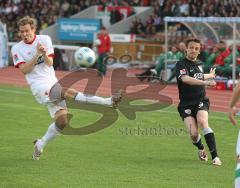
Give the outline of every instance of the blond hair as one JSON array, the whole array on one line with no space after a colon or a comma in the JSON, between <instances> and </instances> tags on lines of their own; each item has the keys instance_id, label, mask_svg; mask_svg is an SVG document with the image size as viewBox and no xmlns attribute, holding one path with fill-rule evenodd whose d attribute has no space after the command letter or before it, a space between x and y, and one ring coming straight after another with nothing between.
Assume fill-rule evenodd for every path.
<instances>
[{"instance_id":1,"label":"blond hair","mask_svg":"<svg viewBox=\"0 0 240 188\"><path fill-rule=\"evenodd\" d=\"M29 24L33 30L34 27L36 30L37 26L37 22L36 19L32 18L28 16L26 16L24 17L19 20L17 24L18 28L21 26L23 26Z\"/></svg>"}]
</instances>

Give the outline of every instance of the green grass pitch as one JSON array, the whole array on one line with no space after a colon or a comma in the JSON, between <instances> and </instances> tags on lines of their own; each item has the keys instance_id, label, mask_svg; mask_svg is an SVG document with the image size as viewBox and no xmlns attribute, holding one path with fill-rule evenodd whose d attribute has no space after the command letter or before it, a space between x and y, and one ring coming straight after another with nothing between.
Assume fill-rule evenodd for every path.
<instances>
[{"instance_id":1,"label":"green grass pitch","mask_svg":"<svg viewBox=\"0 0 240 188\"><path fill-rule=\"evenodd\" d=\"M228 188L233 186L235 165L235 145L238 132L238 128L231 126L225 114L211 112L209 120L211 126L215 132L219 153L224 165L220 167L212 166L210 162L200 162L197 157L197 151L192 145L181 120L179 117L175 106L152 112L142 112L137 114L136 120L132 121L128 120L119 112L120 115L118 121L113 125L96 133L84 136L60 136L46 147L44 153L39 161L33 161L31 157L33 146L32 141L44 134L47 128L52 121L46 108L36 102L29 89L9 86L0 86L0 188L36 188L47 187L51 188L55 187L62 188L96 188L135 188L133 187L149 188ZM88 123L98 117L96 114L82 111L73 110L75 121L79 121L83 123ZM147 131L151 128L160 130L157 134L148 134ZM139 129L143 130L142 134L137 134ZM179 134L174 134L172 130L178 131Z\"/></svg>"}]
</instances>

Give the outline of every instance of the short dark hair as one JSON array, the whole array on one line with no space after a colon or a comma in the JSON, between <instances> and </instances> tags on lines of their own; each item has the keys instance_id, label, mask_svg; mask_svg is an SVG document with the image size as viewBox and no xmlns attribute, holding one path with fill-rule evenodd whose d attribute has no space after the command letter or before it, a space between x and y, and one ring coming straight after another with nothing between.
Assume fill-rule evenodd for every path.
<instances>
[{"instance_id":1,"label":"short dark hair","mask_svg":"<svg viewBox=\"0 0 240 188\"><path fill-rule=\"evenodd\" d=\"M201 41L199 39L195 38L191 38L189 39L186 40L186 45L188 48L188 44L191 42L199 43L201 46Z\"/></svg>"}]
</instances>

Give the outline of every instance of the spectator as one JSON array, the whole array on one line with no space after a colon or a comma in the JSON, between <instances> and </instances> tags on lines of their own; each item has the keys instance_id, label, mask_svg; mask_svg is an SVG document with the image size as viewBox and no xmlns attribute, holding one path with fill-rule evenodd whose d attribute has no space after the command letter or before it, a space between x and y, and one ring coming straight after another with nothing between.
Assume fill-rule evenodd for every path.
<instances>
[{"instance_id":1,"label":"spectator","mask_svg":"<svg viewBox=\"0 0 240 188\"><path fill-rule=\"evenodd\" d=\"M179 16L180 18L181 15L179 3L178 1L177 3L172 5L171 9L173 14L173 16L178 17Z\"/></svg>"},{"instance_id":2,"label":"spectator","mask_svg":"<svg viewBox=\"0 0 240 188\"><path fill-rule=\"evenodd\" d=\"M54 19L56 15L59 16L59 1L55 1L49 0L51 1L39 0L27 1L21 0L17 0L15 1L1 1L0 5L0 13L1 21L7 24L7 28L9 35L9 41L16 41L17 39L17 32L19 32L15 29L17 28L16 24L19 19L20 16L21 18L24 14L28 14L30 16L35 17L38 21L38 28L45 28L54 23L55 23L55 19ZM45 15L49 15L46 19ZM1 7L7 8L6 10Z\"/></svg>"},{"instance_id":3,"label":"spectator","mask_svg":"<svg viewBox=\"0 0 240 188\"><path fill-rule=\"evenodd\" d=\"M229 47L230 53L224 60L224 66L222 68L222 76L227 77L232 77L232 71L233 67L232 66L233 60L232 47L234 46L231 46ZM240 71L240 49L239 46L236 50L236 55L235 53L236 59L236 75L239 75Z\"/></svg>"},{"instance_id":4,"label":"spectator","mask_svg":"<svg viewBox=\"0 0 240 188\"><path fill-rule=\"evenodd\" d=\"M159 15L155 14L153 16L153 28L155 32L157 32L161 30L162 32L164 27L162 19Z\"/></svg>"},{"instance_id":5,"label":"spectator","mask_svg":"<svg viewBox=\"0 0 240 188\"><path fill-rule=\"evenodd\" d=\"M156 1L152 0L130 0L126 1L114 0L58 0L31 0L2 0L0 3L0 14L1 22L6 23L8 27L8 33L11 33L10 41L14 41L18 38L12 36L12 34L16 32L16 22L19 18L27 14L33 16L37 19L39 24L39 28L45 28L55 23L58 17L67 17L87 8L87 6L95 5L103 3L103 5L130 6L147 6L151 5L154 9L153 14L154 16L147 21L144 25L144 30L140 24L136 24L135 27L136 33L142 34L144 32L148 34L154 34L159 31L159 23L162 18L166 16L193 16L200 17L213 16L236 17L240 16L240 5L239 1L220 1L192 0L170 0L172 1L160 0ZM111 14L110 23L113 24L122 19L122 14L118 12L112 11ZM47 14L48 18L41 22L41 19ZM160 32L163 28L163 25L160 24ZM183 39L179 37L175 43ZM128 17L131 14L127 14ZM149 21L152 19L154 21Z\"/></svg>"},{"instance_id":6,"label":"spectator","mask_svg":"<svg viewBox=\"0 0 240 188\"><path fill-rule=\"evenodd\" d=\"M150 15L147 20L146 23L146 34L153 34L153 26L154 20L153 15Z\"/></svg>"},{"instance_id":7,"label":"spectator","mask_svg":"<svg viewBox=\"0 0 240 188\"><path fill-rule=\"evenodd\" d=\"M219 54L220 52L218 48L216 47L218 46L214 46L211 52L208 57L207 56L205 63L204 61L204 66L203 66L205 74L206 73L210 71L210 70L213 66L216 58Z\"/></svg>"},{"instance_id":8,"label":"spectator","mask_svg":"<svg viewBox=\"0 0 240 188\"><path fill-rule=\"evenodd\" d=\"M84 0L80 0L79 2L79 6L80 8L78 12L83 10L87 8L87 6ZM76 11L76 13L77 13L77 12Z\"/></svg>"},{"instance_id":9,"label":"spectator","mask_svg":"<svg viewBox=\"0 0 240 188\"><path fill-rule=\"evenodd\" d=\"M68 15L68 14L70 7L70 2L69 4L68 0L64 0L63 4L61 6L61 14L63 17L67 17Z\"/></svg>"},{"instance_id":10,"label":"spectator","mask_svg":"<svg viewBox=\"0 0 240 188\"><path fill-rule=\"evenodd\" d=\"M165 62L166 58L168 60L177 61L184 58L185 56L185 52L186 46L182 41L179 45L182 49L183 51L183 44L184 44L184 52L179 51L177 47L176 46L172 46L170 51L167 52L167 56L164 49L164 52L160 54L156 62L156 65L153 65L143 72L139 74L136 74L136 77L141 81L148 79L148 81L158 80L160 77L162 72L165 68ZM167 81L171 81L175 76L175 72L173 71L171 76L170 77Z\"/></svg>"},{"instance_id":11,"label":"spectator","mask_svg":"<svg viewBox=\"0 0 240 188\"><path fill-rule=\"evenodd\" d=\"M53 58L53 64L54 70L67 70L65 67L65 65L62 53L64 53L64 49L62 52L60 49L57 48L54 48L54 57L56 58Z\"/></svg>"},{"instance_id":12,"label":"spectator","mask_svg":"<svg viewBox=\"0 0 240 188\"><path fill-rule=\"evenodd\" d=\"M121 20L122 18L122 16L120 12L114 7L110 14L110 23L113 24Z\"/></svg>"},{"instance_id":13,"label":"spectator","mask_svg":"<svg viewBox=\"0 0 240 188\"><path fill-rule=\"evenodd\" d=\"M145 32L145 28L142 22L141 18L138 19L136 25L137 23L137 33L140 34L144 34Z\"/></svg>"},{"instance_id":14,"label":"spectator","mask_svg":"<svg viewBox=\"0 0 240 188\"><path fill-rule=\"evenodd\" d=\"M107 56L110 51L111 45L111 40L109 35L105 27L102 27L99 36L98 34L98 38L100 41L100 45L98 47L98 53L97 66L99 73L99 75L104 76L105 76L107 69L106 65L104 61L104 60Z\"/></svg>"},{"instance_id":15,"label":"spectator","mask_svg":"<svg viewBox=\"0 0 240 188\"><path fill-rule=\"evenodd\" d=\"M225 68L225 64L224 59L229 56L231 52L229 48L227 48L225 43L224 41L220 41L218 45L218 48L220 52L216 58L214 64L216 67L216 74L222 76L228 74L224 71L226 70Z\"/></svg>"},{"instance_id":16,"label":"spectator","mask_svg":"<svg viewBox=\"0 0 240 188\"><path fill-rule=\"evenodd\" d=\"M180 15L183 16L189 16L189 3L188 5L187 0L181 0L180 3L179 7L180 11Z\"/></svg>"},{"instance_id":17,"label":"spectator","mask_svg":"<svg viewBox=\"0 0 240 188\"><path fill-rule=\"evenodd\" d=\"M141 3L140 0L134 0L129 4L132 6L140 6Z\"/></svg>"}]
</instances>

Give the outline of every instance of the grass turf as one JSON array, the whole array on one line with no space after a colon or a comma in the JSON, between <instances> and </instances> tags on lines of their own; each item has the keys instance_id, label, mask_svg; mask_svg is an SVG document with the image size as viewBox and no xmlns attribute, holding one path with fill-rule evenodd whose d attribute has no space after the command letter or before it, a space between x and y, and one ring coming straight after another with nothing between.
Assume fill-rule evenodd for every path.
<instances>
[{"instance_id":1,"label":"grass turf","mask_svg":"<svg viewBox=\"0 0 240 188\"><path fill-rule=\"evenodd\" d=\"M31 142L44 134L47 128L52 121L45 106L38 105L28 89L8 86L0 86L0 135L1 139L0 152L0 187L7 187L12 188L19 187L28 188L47 187L70 188L81 187L124 188L128 187L165 188L224 188L233 186L235 165L235 147L238 129L235 127L231 126L225 114L221 113L210 113L209 123L215 132L219 153L223 162L223 166L219 167L211 165L211 162L200 162L197 157L197 151L192 145L181 120L174 106L153 112L142 112L137 114L136 120L132 121L128 120L119 112L120 115L118 121L113 125L96 133L84 136L60 136L46 147L40 161L33 161L31 157L33 146ZM92 120L96 120L99 116L94 113L73 110L74 120L86 124ZM158 131L153 133L146 132L151 128Z\"/></svg>"}]
</instances>

